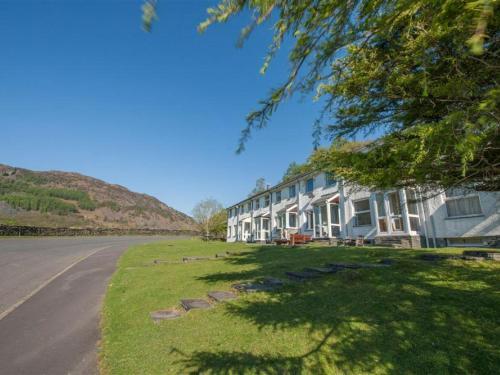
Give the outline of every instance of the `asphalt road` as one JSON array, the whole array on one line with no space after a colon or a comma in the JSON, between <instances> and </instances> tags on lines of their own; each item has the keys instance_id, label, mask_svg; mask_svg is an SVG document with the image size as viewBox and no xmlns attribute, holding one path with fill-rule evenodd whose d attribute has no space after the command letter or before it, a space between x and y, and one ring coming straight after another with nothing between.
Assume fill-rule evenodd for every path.
<instances>
[{"instance_id":1,"label":"asphalt road","mask_svg":"<svg viewBox=\"0 0 500 375\"><path fill-rule=\"evenodd\" d=\"M99 314L107 283L115 268L117 259L130 245L148 242L167 238L151 237L91 237L87 238L40 238L0 239L0 375L20 375L97 374L97 344L100 336L99 329Z\"/></svg>"}]
</instances>

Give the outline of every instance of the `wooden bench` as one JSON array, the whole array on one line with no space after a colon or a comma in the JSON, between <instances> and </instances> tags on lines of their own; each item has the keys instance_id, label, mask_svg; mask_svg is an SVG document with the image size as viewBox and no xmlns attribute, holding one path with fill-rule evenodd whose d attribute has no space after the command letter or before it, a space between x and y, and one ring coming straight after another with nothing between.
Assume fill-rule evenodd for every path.
<instances>
[{"instance_id":1,"label":"wooden bench","mask_svg":"<svg viewBox=\"0 0 500 375\"><path fill-rule=\"evenodd\" d=\"M298 234L299 233L295 234L291 234L290 237L290 243L292 246L298 244L304 244L311 241L312 239L310 235Z\"/></svg>"}]
</instances>

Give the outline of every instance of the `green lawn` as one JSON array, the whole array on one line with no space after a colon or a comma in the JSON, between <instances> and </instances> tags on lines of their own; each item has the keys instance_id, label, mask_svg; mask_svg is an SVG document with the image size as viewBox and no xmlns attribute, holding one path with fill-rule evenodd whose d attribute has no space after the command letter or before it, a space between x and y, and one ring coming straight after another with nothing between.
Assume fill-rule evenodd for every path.
<instances>
[{"instance_id":1,"label":"green lawn","mask_svg":"<svg viewBox=\"0 0 500 375\"><path fill-rule=\"evenodd\" d=\"M104 374L134 374L199 373L224 374L262 373L269 374L376 373L391 374L498 374L500 360L500 262L449 260L437 262L423 262L415 257L424 250L403 250L367 247L363 248L335 248L310 245L298 248L202 242L197 240L180 240L132 247L121 259L118 270L113 277L105 299L101 356L101 368ZM280 291L242 295L235 301L217 305L209 310L192 311L178 319L155 324L149 318L150 311L178 306L180 298L203 298L210 290L228 290L233 283L262 276L284 277L284 272L336 261L374 262L387 257L398 260L394 266L382 269L347 270L302 284L291 283ZM185 255L213 255L227 250L252 251L244 256L182 264L178 261ZM152 265L154 259L171 259L172 263ZM437 249L441 253L461 253L462 249Z\"/></svg>"}]
</instances>

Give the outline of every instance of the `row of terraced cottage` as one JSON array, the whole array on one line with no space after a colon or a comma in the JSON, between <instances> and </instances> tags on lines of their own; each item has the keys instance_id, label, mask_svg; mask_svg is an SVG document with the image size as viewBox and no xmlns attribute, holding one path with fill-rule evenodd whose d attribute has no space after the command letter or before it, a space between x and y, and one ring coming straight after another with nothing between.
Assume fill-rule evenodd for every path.
<instances>
[{"instance_id":1,"label":"row of terraced cottage","mask_svg":"<svg viewBox=\"0 0 500 375\"><path fill-rule=\"evenodd\" d=\"M372 191L365 189L352 187L326 173L311 173L301 175L251 196L228 208L228 222L227 241L270 242L279 239L287 239L293 232L309 235L314 239L355 239L364 238L366 242L383 245L394 244L402 244L414 247L471 246L498 246L500 242L500 192L479 192L453 189L440 193L428 194L425 198L419 189L406 189L382 191Z\"/></svg>"}]
</instances>

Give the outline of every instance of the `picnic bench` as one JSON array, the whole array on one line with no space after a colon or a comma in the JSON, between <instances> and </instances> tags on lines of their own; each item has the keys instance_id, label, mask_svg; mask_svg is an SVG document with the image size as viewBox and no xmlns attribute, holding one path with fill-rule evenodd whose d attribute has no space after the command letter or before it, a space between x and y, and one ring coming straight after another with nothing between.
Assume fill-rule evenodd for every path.
<instances>
[{"instance_id":1,"label":"picnic bench","mask_svg":"<svg viewBox=\"0 0 500 375\"><path fill-rule=\"evenodd\" d=\"M298 244L304 244L308 242L312 241L312 237L309 235L301 234L295 233L297 234L291 234L290 237L290 243L292 246Z\"/></svg>"}]
</instances>

